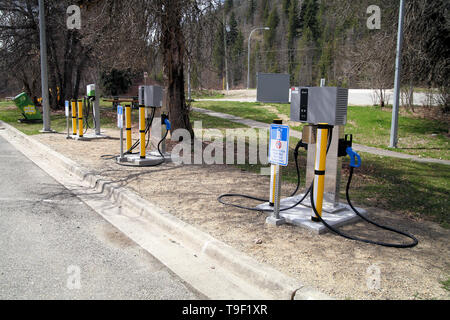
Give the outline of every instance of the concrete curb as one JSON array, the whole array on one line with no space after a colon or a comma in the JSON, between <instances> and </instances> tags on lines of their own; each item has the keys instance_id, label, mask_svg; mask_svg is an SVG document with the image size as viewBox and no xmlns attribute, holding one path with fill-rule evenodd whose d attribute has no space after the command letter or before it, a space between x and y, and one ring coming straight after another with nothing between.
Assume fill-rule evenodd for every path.
<instances>
[{"instance_id":1,"label":"concrete curb","mask_svg":"<svg viewBox=\"0 0 450 320\"><path fill-rule=\"evenodd\" d=\"M266 292L275 299L290 300L307 300L330 299L332 298L314 289L301 285L299 281L286 275L271 267L261 263L226 244L214 238L210 235L186 223L174 216L164 211L152 203L142 198L136 193L125 188L114 182L93 173L84 168L40 142L24 134L8 124L0 121L0 125L4 127L7 134L19 139L30 148L36 148L52 157L54 164L62 167L89 185L119 206L125 207L159 227L166 232L182 241L185 246L205 255L242 280Z\"/></svg>"}]
</instances>

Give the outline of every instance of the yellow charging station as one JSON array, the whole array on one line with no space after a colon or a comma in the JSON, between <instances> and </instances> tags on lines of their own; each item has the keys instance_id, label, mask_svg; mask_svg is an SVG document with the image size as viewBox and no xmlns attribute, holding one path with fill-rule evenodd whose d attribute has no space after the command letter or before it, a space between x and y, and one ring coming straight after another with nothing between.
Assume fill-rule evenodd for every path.
<instances>
[{"instance_id":1,"label":"yellow charging station","mask_svg":"<svg viewBox=\"0 0 450 320\"><path fill-rule=\"evenodd\" d=\"M131 111L131 105L126 105L128 106L125 106L126 128L126 149L127 151L131 149L132 147L132 130L131 126L132 122L131 117L132 112Z\"/></svg>"},{"instance_id":2,"label":"yellow charging station","mask_svg":"<svg viewBox=\"0 0 450 320\"><path fill-rule=\"evenodd\" d=\"M330 127L327 123L323 123L318 125L316 149L315 173L314 184L314 199L316 206L317 211L321 217L322 216L323 202L324 191L325 181L327 150L328 140ZM312 211L312 221L319 222L321 221Z\"/></svg>"},{"instance_id":3,"label":"yellow charging station","mask_svg":"<svg viewBox=\"0 0 450 320\"><path fill-rule=\"evenodd\" d=\"M78 137L81 138L83 137L84 126L83 115L83 105L82 100L79 100L77 101L78 105Z\"/></svg>"},{"instance_id":4,"label":"yellow charging station","mask_svg":"<svg viewBox=\"0 0 450 320\"><path fill-rule=\"evenodd\" d=\"M146 131L145 106L141 105L139 107L139 122L140 142L140 158L142 159L146 159L146 145L145 141Z\"/></svg>"},{"instance_id":5,"label":"yellow charging station","mask_svg":"<svg viewBox=\"0 0 450 320\"><path fill-rule=\"evenodd\" d=\"M72 131L74 136L77 135L77 105L75 100L73 100L71 101L72 115Z\"/></svg>"}]
</instances>

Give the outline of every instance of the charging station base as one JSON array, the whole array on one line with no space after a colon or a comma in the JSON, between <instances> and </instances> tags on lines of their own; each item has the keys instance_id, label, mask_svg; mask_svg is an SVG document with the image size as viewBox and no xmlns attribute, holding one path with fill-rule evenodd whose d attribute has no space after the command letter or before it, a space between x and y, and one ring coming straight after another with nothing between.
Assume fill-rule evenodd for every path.
<instances>
[{"instance_id":1,"label":"charging station base","mask_svg":"<svg viewBox=\"0 0 450 320\"><path fill-rule=\"evenodd\" d=\"M328 228L320 222L314 222L311 220L312 212L312 208L307 206L310 202L309 197L304 200L305 205L300 205L292 209L280 212L280 217L284 219L286 223L307 229L317 234L323 234L329 232ZM339 210L334 213L331 213L324 210L322 218L330 225L334 227L338 227L354 223L361 219L351 210L350 206L343 204L338 205ZM280 202L280 209L286 208L295 205L304 195L298 195L298 196L282 199ZM268 202L255 207L259 209L273 209ZM362 214L367 214L366 210L359 208L355 208Z\"/></svg>"},{"instance_id":2,"label":"charging station base","mask_svg":"<svg viewBox=\"0 0 450 320\"><path fill-rule=\"evenodd\" d=\"M67 138L80 141L88 141L100 139L108 139L109 137L110 136L91 134L86 134L82 136L84 137L80 137L77 135L71 135Z\"/></svg>"},{"instance_id":3,"label":"charging station base","mask_svg":"<svg viewBox=\"0 0 450 320\"><path fill-rule=\"evenodd\" d=\"M122 158L118 157L117 159L117 163L131 166L141 167L150 166L156 166L160 164L173 162L173 160L170 154L165 152L164 157L164 162L162 157L158 154L160 156L152 155L148 155L143 159L141 159L139 154L133 155L126 155Z\"/></svg>"}]
</instances>

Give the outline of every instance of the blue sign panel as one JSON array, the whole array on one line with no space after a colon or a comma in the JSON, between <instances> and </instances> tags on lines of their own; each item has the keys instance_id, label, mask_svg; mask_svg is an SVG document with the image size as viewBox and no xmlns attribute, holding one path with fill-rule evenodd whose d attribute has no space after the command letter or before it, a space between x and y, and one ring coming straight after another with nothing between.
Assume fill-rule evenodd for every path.
<instances>
[{"instance_id":1,"label":"blue sign panel","mask_svg":"<svg viewBox=\"0 0 450 320\"><path fill-rule=\"evenodd\" d=\"M272 124L270 129L269 160L270 163L275 165L288 166L289 150L289 136L290 138L289 130L289 126L278 125Z\"/></svg>"},{"instance_id":2,"label":"blue sign panel","mask_svg":"<svg viewBox=\"0 0 450 320\"><path fill-rule=\"evenodd\" d=\"M118 128L123 128L123 107L119 105L117 108L117 124Z\"/></svg>"}]
</instances>

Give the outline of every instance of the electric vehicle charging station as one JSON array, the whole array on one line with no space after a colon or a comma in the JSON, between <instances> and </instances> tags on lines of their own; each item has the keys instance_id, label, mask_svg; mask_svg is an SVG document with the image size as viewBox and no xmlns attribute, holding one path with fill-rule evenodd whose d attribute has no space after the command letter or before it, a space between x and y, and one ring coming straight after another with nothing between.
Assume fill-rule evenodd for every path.
<instances>
[{"instance_id":1,"label":"electric vehicle charging station","mask_svg":"<svg viewBox=\"0 0 450 320\"><path fill-rule=\"evenodd\" d=\"M285 164L277 159L269 159L272 165L270 189L270 196L268 200L249 195L237 194L222 194L217 199L221 204L251 211L264 212L270 214L265 223L277 226L287 223L305 228L319 234L331 231L344 238L371 244L394 248L413 248L420 242L412 234L376 222L368 218L365 210L353 206L350 197L350 188L355 168L360 168L362 163L360 155L352 149L353 135L344 135L344 127L347 121L348 99L348 89L325 87L303 87L292 89L291 110L291 121L308 124L304 127L302 138L297 145L294 152L298 178L297 187L290 197L280 201L281 172L279 166ZM360 219L381 229L409 238L412 242L406 243L390 243L353 236L340 231L338 227L358 221ZM303 146L308 152L308 171L313 173L314 178L310 184L307 176L306 192L297 196L300 185L300 175L298 163L298 149ZM342 164L339 158L347 156L351 157L349 166L350 172L346 189L346 196L347 204L339 203L340 172ZM223 201L223 199L237 197L264 202L256 207L251 207ZM281 150L281 136L273 133L280 128L271 126L271 145L275 140L275 145ZM327 171L330 165L332 170L328 174L332 178L327 187ZM270 153L277 149L271 146ZM315 155L310 154L315 148Z\"/></svg>"},{"instance_id":2,"label":"electric vehicle charging station","mask_svg":"<svg viewBox=\"0 0 450 320\"><path fill-rule=\"evenodd\" d=\"M131 114L132 110L131 106L125 106L126 134L126 153L123 152L123 134L121 134L121 155L116 158L118 164L132 166L144 167L147 166L156 166L166 162L172 162L171 154L166 152L165 140L170 130L170 123L167 115L162 112L163 106L163 88L158 86L145 86L139 86L139 129L140 137L138 142L132 144L131 119ZM137 153L131 152L139 146L141 151ZM118 117L123 116L123 109L119 108L121 113ZM147 147L150 147L150 152L147 152Z\"/></svg>"},{"instance_id":3,"label":"electric vehicle charging station","mask_svg":"<svg viewBox=\"0 0 450 320\"><path fill-rule=\"evenodd\" d=\"M347 121L348 95L348 89L328 87L301 87L292 88L291 97L291 121L306 123L302 136L302 142L308 146L307 174L306 183L307 189L314 178L316 185L314 192L317 209L331 226L337 227L358 221L359 217L351 210L350 206L339 202L342 161L338 155L339 143L343 139L344 127ZM318 223L311 206L311 197L309 192L280 200L280 208L289 208L303 199L299 205L279 213L280 217L287 223L308 229L318 234L327 233L328 229L323 223ZM271 208L271 203L265 203L256 207L265 211ZM327 156L320 159L315 156L324 150L328 149ZM323 179L323 189L318 190L317 181ZM324 140L321 131L327 131L327 136ZM318 193L322 194L318 203L317 199ZM331 142L327 144L329 135L331 135ZM366 213L363 209L358 208L359 212ZM323 129L321 124L328 124ZM319 168L320 161L324 167ZM315 175L320 170L320 176Z\"/></svg>"},{"instance_id":4,"label":"electric vehicle charging station","mask_svg":"<svg viewBox=\"0 0 450 320\"><path fill-rule=\"evenodd\" d=\"M67 111L67 104L71 105L72 111L72 127L73 135L68 134L68 138L78 140L84 140L105 139L109 137L101 134L100 113L100 101L95 84L89 84L86 89L86 95L83 100L78 100L66 101L66 109ZM94 133L88 133L89 126L87 118L92 105L92 111L94 127ZM68 116L66 111L66 117Z\"/></svg>"}]
</instances>

